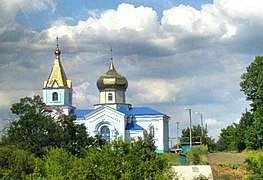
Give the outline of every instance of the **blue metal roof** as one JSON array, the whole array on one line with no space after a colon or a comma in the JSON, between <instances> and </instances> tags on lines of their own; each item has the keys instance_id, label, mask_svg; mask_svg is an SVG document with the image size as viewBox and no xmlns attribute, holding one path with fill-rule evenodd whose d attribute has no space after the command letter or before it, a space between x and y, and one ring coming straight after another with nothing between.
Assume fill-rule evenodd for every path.
<instances>
[{"instance_id":1,"label":"blue metal roof","mask_svg":"<svg viewBox=\"0 0 263 180\"><path fill-rule=\"evenodd\" d=\"M84 114L85 115L91 112L92 111L94 110L90 109L81 109L77 110L77 109L73 111L72 114L75 114L77 118L84 118Z\"/></svg>"},{"instance_id":2,"label":"blue metal roof","mask_svg":"<svg viewBox=\"0 0 263 180\"><path fill-rule=\"evenodd\" d=\"M148 107L133 107L127 110L126 108L122 107L120 109L119 107L119 112L121 112L127 115L135 115L133 116L139 115L137 116L142 115L140 116L147 115L164 115L164 114L157 111Z\"/></svg>"},{"instance_id":3,"label":"blue metal roof","mask_svg":"<svg viewBox=\"0 0 263 180\"><path fill-rule=\"evenodd\" d=\"M142 127L132 121L131 123L127 123L125 130L144 130Z\"/></svg>"}]
</instances>

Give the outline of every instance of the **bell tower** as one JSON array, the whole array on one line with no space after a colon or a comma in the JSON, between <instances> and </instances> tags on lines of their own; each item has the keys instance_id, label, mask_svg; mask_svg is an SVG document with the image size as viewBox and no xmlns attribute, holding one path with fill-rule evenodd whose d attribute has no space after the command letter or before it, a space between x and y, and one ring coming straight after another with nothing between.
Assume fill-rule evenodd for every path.
<instances>
[{"instance_id":1,"label":"bell tower","mask_svg":"<svg viewBox=\"0 0 263 180\"><path fill-rule=\"evenodd\" d=\"M43 102L47 104L46 105L60 108L64 111L65 115L69 115L70 111L75 108L72 105L72 81L67 79L66 75L60 60L61 51L59 50L58 37L57 38L57 46L54 53L55 53L55 61L52 68L51 72L48 78L44 83L43 92Z\"/></svg>"}]
</instances>

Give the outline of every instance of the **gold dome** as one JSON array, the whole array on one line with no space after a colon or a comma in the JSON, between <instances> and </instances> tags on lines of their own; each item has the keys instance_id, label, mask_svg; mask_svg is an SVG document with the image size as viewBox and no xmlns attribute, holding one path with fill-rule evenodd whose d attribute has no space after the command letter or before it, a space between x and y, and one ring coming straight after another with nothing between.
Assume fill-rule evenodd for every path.
<instances>
[{"instance_id":1,"label":"gold dome","mask_svg":"<svg viewBox=\"0 0 263 180\"><path fill-rule=\"evenodd\" d=\"M101 76L97 81L97 86L100 91L107 90L126 90L128 86L128 82L126 78L117 73L117 72L114 67L113 60L114 59L110 58L110 64L108 72Z\"/></svg>"}]
</instances>

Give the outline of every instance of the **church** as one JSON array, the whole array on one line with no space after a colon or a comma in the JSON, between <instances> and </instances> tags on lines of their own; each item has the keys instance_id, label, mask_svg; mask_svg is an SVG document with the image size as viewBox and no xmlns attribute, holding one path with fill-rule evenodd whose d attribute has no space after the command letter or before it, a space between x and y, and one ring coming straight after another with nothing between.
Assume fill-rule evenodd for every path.
<instances>
[{"instance_id":1,"label":"church","mask_svg":"<svg viewBox=\"0 0 263 180\"><path fill-rule=\"evenodd\" d=\"M130 104L126 102L126 91L128 87L128 82L126 78L118 73L114 66L112 55L109 60L109 64L108 71L97 79L97 86L99 93L99 103L94 105L94 109L79 109L73 106L72 98L73 94L72 81L68 79L62 65L60 58L61 53L58 44L58 37L57 39L57 46L55 50L55 61L48 79L44 81L43 94L43 101L48 106L62 109L65 115L75 114L77 118L75 123L79 124L83 124L86 126L87 132L90 136L94 136L98 133L104 139L109 142L120 137L124 139L136 139L140 136L143 140L151 133L154 137L155 145L157 148L156 152L161 153L169 150L169 116L148 107L134 107Z\"/></svg>"}]
</instances>

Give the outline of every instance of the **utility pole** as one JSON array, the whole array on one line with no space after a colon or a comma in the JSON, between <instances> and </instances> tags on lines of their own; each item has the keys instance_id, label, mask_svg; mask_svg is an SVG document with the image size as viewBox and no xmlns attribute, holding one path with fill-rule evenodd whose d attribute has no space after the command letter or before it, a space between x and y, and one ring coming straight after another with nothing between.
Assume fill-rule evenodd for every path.
<instances>
[{"instance_id":1,"label":"utility pole","mask_svg":"<svg viewBox=\"0 0 263 180\"><path fill-rule=\"evenodd\" d=\"M185 108L187 111L188 109L189 114L190 126L190 134L189 132L190 138L190 149L192 149L192 116L191 118L192 114L191 116L192 112L190 111L193 111L189 108Z\"/></svg>"},{"instance_id":2,"label":"utility pole","mask_svg":"<svg viewBox=\"0 0 263 180\"><path fill-rule=\"evenodd\" d=\"M201 133L200 144L202 144L202 140L201 140L204 135L204 131L203 122L203 114L201 113L196 112L196 115L197 113L200 117L201 121Z\"/></svg>"},{"instance_id":3,"label":"utility pole","mask_svg":"<svg viewBox=\"0 0 263 180\"><path fill-rule=\"evenodd\" d=\"M208 133L207 135L208 131L208 127L206 126L208 126L206 122L205 127L206 133L205 137L206 135L206 144L208 140L207 137L208 139Z\"/></svg>"},{"instance_id":4,"label":"utility pole","mask_svg":"<svg viewBox=\"0 0 263 180\"><path fill-rule=\"evenodd\" d=\"M179 130L179 122L178 121L176 122L177 126L177 133L176 137L177 149L179 149L179 138L178 134Z\"/></svg>"}]
</instances>

